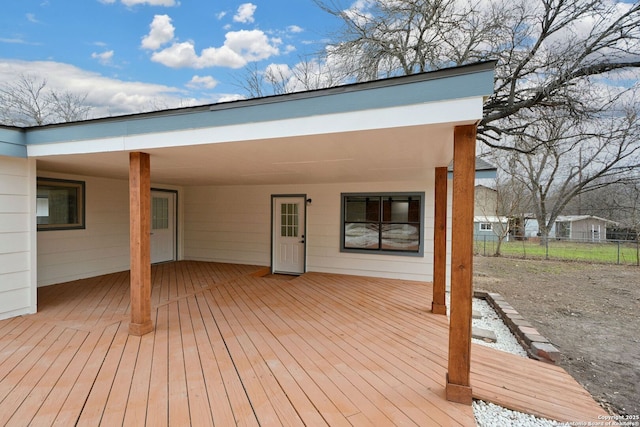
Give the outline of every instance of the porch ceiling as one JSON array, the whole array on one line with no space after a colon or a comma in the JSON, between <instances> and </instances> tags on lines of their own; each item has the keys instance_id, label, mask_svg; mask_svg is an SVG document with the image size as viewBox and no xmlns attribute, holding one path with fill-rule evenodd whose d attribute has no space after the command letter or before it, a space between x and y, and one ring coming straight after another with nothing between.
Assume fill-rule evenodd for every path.
<instances>
[{"instance_id":1,"label":"porch ceiling","mask_svg":"<svg viewBox=\"0 0 640 427\"><path fill-rule=\"evenodd\" d=\"M194 185L239 185L294 184L412 180L426 178L433 167L447 165L453 157L452 144L453 124L432 124L427 125L328 133L302 136L215 143L143 149L151 155L151 176L153 184L161 184L185 186ZM39 171L46 171L124 179L128 178L128 151L112 151L37 157Z\"/></svg>"}]
</instances>

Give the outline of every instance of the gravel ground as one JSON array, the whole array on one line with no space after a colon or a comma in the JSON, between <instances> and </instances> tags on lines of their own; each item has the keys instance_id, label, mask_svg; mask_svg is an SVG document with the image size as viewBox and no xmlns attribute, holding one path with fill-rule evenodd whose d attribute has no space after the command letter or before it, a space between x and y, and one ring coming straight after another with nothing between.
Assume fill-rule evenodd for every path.
<instances>
[{"instance_id":1,"label":"gravel ground","mask_svg":"<svg viewBox=\"0 0 640 427\"><path fill-rule=\"evenodd\" d=\"M518 355L522 357L528 357L526 352L522 347L506 325L502 321L496 312L489 305L486 301L477 298L473 300L473 309L478 311L482 314L482 319L473 319L473 326L492 331L496 334L497 342L491 343L476 339L471 340L475 343L507 352Z\"/></svg>"},{"instance_id":2,"label":"gravel ground","mask_svg":"<svg viewBox=\"0 0 640 427\"><path fill-rule=\"evenodd\" d=\"M474 401L473 408L478 427L507 427L511 426L524 427L550 427L564 425L555 421L538 418L531 415L509 410L493 404L482 401Z\"/></svg>"}]
</instances>

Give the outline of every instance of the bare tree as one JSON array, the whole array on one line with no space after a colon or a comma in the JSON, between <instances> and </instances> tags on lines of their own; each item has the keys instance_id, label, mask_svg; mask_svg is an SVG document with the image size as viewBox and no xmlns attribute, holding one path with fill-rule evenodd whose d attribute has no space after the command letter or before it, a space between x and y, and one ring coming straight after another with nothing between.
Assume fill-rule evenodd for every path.
<instances>
[{"instance_id":1,"label":"bare tree","mask_svg":"<svg viewBox=\"0 0 640 427\"><path fill-rule=\"evenodd\" d=\"M557 111L551 110L549 114L530 124L531 135L523 134L516 139L516 146L520 151L513 152L509 160L508 172L523 184L532 197L532 210L536 217L541 235L541 243L546 244L551 230L557 218L574 198L622 179L640 165L640 145L637 140L640 123L636 107L627 110L625 114L609 117L601 117L596 120L579 120L570 114L557 116Z\"/></svg>"},{"instance_id":2,"label":"bare tree","mask_svg":"<svg viewBox=\"0 0 640 427\"><path fill-rule=\"evenodd\" d=\"M261 71L254 62L246 67L243 75L236 80L236 86L242 89L252 98L319 89L337 86L348 80L348 76L342 71L337 64L332 64L328 57L319 54L318 58L312 59L303 59L292 67L284 64L271 64Z\"/></svg>"},{"instance_id":3,"label":"bare tree","mask_svg":"<svg viewBox=\"0 0 640 427\"><path fill-rule=\"evenodd\" d=\"M590 101L598 87L597 77L616 78L616 71L634 69L640 67L640 5L608 0L373 0L346 5L339 0L314 0L321 8L342 20L341 30L335 34L331 54L340 59L357 80L368 80L393 75L408 74L484 60L497 59L495 91L485 104L485 116L478 129L479 139L493 147L515 150L523 148L504 136L519 136L530 132L530 121L508 120L524 109L535 122L538 110L561 106L577 115L595 113Z\"/></svg>"},{"instance_id":4,"label":"bare tree","mask_svg":"<svg viewBox=\"0 0 640 427\"><path fill-rule=\"evenodd\" d=\"M7 125L22 126L42 125L59 122L68 122L87 118L91 108L85 103L87 95L78 95L68 91L59 92L48 87L46 79L30 74L21 74L17 80L0 87L0 122Z\"/></svg>"},{"instance_id":5,"label":"bare tree","mask_svg":"<svg viewBox=\"0 0 640 427\"><path fill-rule=\"evenodd\" d=\"M497 194L498 212L501 216L505 216L508 220L505 226L500 227L497 234L498 240L494 255L501 256L501 246L507 236L518 237L518 232L525 231L517 229L525 223L523 218L521 222L517 221L522 215L531 205L531 199L530 194L526 189L521 180L519 180L512 175L502 174L496 178L496 188Z\"/></svg>"},{"instance_id":6,"label":"bare tree","mask_svg":"<svg viewBox=\"0 0 640 427\"><path fill-rule=\"evenodd\" d=\"M636 243L636 265L640 265L640 176L636 175L633 179L626 183L622 188L621 209L625 213L623 222L622 223L623 227L634 232Z\"/></svg>"},{"instance_id":7,"label":"bare tree","mask_svg":"<svg viewBox=\"0 0 640 427\"><path fill-rule=\"evenodd\" d=\"M67 91L60 93L54 91L50 91L49 95L51 103L55 112L56 121L68 122L86 119L91 111L92 107L86 104L87 94L81 95L75 94Z\"/></svg>"},{"instance_id":8,"label":"bare tree","mask_svg":"<svg viewBox=\"0 0 640 427\"><path fill-rule=\"evenodd\" d=\"M631 222L630 218L632 215L635 197L634 193L636 189L640 189L640 177L637 172L628 175L627 177L607 177L602 180L601 187L580 195L571 201L567 206L565 213L569 214L584 215L591 215L605 218L617 222L623 227L629 227Z\"/></svg>"},{"instance_id":9,"label":"bare tree","mask_svg":"<svg viewBox=\"0 0 640 427\"><path fill-rule=\"evenodd\" d=\"M515 175L532 197L532 205L545 243L556 218L573 198L596 188L604 182L601 178L622 173L638 163L637 106L629 105L628 100L634 99L640 62L640 4L611 0L369 0L347 4L340 0L314 0L318 5L341 20L341 29L335 34L331 52L358 81L396 75L409 74L485 60L497 60L494 92L485 103L484 117L478 127L478 139L491 149L508 150L510 162L501 166Z\"/></svg>"},{"instance_id":10,"label":"bare tree","mask_svg":"<svg viewBox=\"0 0 640 427\"><path fill-rule=\"evenodd\" d=\"M574 199L567 209L573 213L593 215L614 221L618 225L614 227L613 240L634 240L640 233L640 172L636 170L623 177L605 177L603 186L587 193L581 197Z\"/></svg>"},{"instance_id":11,"label":"bare tree","mask_svg":"<svg viewBox=\"0 0 640 427\"><path fill-rule=\"evenodd\" d=\"M269 89L263 72L258 68L256 63L252 62L245 68L242 76L235 79L235 85L239 88L245 91L250 98L256 98L263 97L269 94L277 95L278 94L274 87L273 91L271 91Z\"/></svg>"}]
</instances>

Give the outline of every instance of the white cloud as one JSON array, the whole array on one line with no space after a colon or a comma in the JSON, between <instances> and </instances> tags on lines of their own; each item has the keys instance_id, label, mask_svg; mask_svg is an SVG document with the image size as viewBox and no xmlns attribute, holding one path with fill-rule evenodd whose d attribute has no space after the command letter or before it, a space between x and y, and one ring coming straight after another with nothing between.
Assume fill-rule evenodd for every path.
<instances>
[{"instance_id":1,"label":"white cloud","mask_svg":"<svg viewBox=\"0 0 640 427\"><path fill-rule=\"evenodd\" d=\"M243 30L235 32L230 32L226 34L224 45L234 51L240 54L248 61L257 61L269 58L270 56L279 54L278 45L282 43L282 39L274 38L269 39L261 30L253 30L249 31Z\"/></svg>"},{"instance_id":2,"label":"white cloud","mask_svg":"<svg viewBox=\"0 0 640 427\"><path fill-rule=\"evenodd\" d=\"M288 64L269 64L265 69L264 73L267 78L274 77L276 81L282 80L286 80L292 77L292 71Z\"/></svg>"},{"instance_id":3,"label":"white cloud","mask_svg":"<svg viewBox=\"0 0 640 427\"><path fill-rule=\"evenodd\" d=\"M217 101L218 102L220 103L225 102L229 102L246 99L246 97L242 95L238 94L222 94Z\"/></svg>"},{"instance_id":4,"label":"white cloud","mask_svg":"<svg viewBox=\"0 0 640 427\"><path fill-rule=\"evenodd\" d=\"M292 25L287 28L289 32L294 33L301 33L305 30L301 27L296 25Z\"/></svg>"},{"instance_id":5,"label":"white cloud","mask_svg":"<svg viewBox=\"0 0 640 427\"><path fill-rule=\"evenodd\" d=\"M26 16L28 21L32 23L39 23L39 22L36 17L35 14L31 13L27 13Z\"/></svg>"},{"instance_id":6,"label":"white cloud","mask_svg":"<svg viewBox=\"0 0 640 427\"><path fill-rule=\"evenodd\" d=\"M369 20L373 17L373 16L369 10L375 6L375 1L369 0L356 0L349 9L344 10L341 12L350 19L359 24L364 25Z\"/></svg>"},{"instance_id":7,"label":"white cloud","mask_svg":"<svg viewBox=\"0 0 640 427\"><path fill-rule=\"evenodd\" d=\"M218 81L211 76L202 76L194 75L191 80L187 85L187 87L194 89L202 88L207 89L213 89L218 85Z\"/></svg>"},{"instance_id":8,"label":"white cloud","mask_svg":"<svg viewBox=\"0 0 640 427\"><path fill-rule=\"evenodd\" d=\"M91 117L102 117L115 115L130 114L149 110L158 105L168 108L185 106L184 92L177 88L164 85L125 81L106 77L100 74L84 70L69 64L50 61L23 61L0 58L0 85L14 81L22 74L28 74L46 78L48 88L60 91L67 91L81 95L87 95L86 102L93 107ZM204 99L195 100L189 99L189 104L193 105L210 103L218 100Z\"/></svg>"},{"instance_id":9,"label":"white cloud","mask_svg":"<svg viewBox=\"0 0 640 427\"><path fill-rule=\"evenodd\" d=\"M171 23L171 18L167 15L155 15L153 20L150 26L150 30L149 34L142 38L141 48L152 50L157 50L163 45L173 40L175 28Z\"/></svg>"},{"instance_id":10,"label":"white cloud","mask_svg":"<svg viewBox=\"0 0 640 427\"><path fill-rule=\"evenodd\" d=\"M251 3L245 3L240 5L235 16L233 18L234 22L247 23L251 23L255 21L253 16L257 7L257 6Z\"/></svg>"},{"instance_id":11,"label":"white cloud","mask_svg":"<svg viewBox=\"0 0 640 427\"><path fill-rule=\"evenodd\" d=\"M30 43L22 39L18 38L0 38L0 43L13 44L35 45L35 43Z\"/></svg>"},{"instance_id":12,"label":"white cloud","mask_svg":"<svg viewBox=\"0 0 640 427\"><path fill-rule=\"evenodd\" d=\"M102 65L107 65L111 64L111 61L114 55L114 50L109 50L111 51L107 51L100 53L92 53L91 57L98 60Z\"/></svg>"},{"instance_id":13,"label":"white cloud","mask_svg":"<svg viewBox=\"0 0 640 427\"><path fill-rule=\"evenodd\" d=\"M221 12L220 12L216 14L216 18L219 20L223 19L227 14L227 12L223 11Z\"/></svg>"},{"instance_id":14,"label":"white cloud","mask_svg":"<svg viewBox=\"0 0 640 427\"><path fill-rule=\"evenodd\" d=\"M176 0L121 0L124 5L129 6L142 5L159 6L163 6L170 7L180 5Z\"/></svg>"},{"instance_id":15,"label":"white cloud","mask_svg":"<svg viewBox=\"0 0 640 427\"><path fill-rule=\"evenodd\" d=\"M170 47L154 53L151 60L172 68L192 68L199 69L217 66L235 68L241 68L249 62L262 60L279 54L278 46L282 40L275 38L270 39L260 30L242 30L240 31L227 33L223 46L204 48L199 56L196 52L194 42L190 41L179 43L175 43Z\"/></svg>"},{"instance_id":16,"label":"white cloud","mask_svg":"<svg viewBox=\"0 0 640 427\"><path fill-rule=\"evenodd\" d=\"M217 66L235 68L242 68L247 62L238 53L225 46L218 48L213 47L204 49L200 56L196 53L193 42L189 41L188 42L176 43L170 47L153 54L151 60L172 68L190 68L199 69Z\"/></svg>"},{"instance_id":17,"label":"white cloud","mask_svg":"<svg viewBox=\"0 0 640 427\"><path fill-rule=\"evenodd\" d=\"M168 7L179 6L179 2L175 0L121 0L121 3L127 6L143 5L158 6L164 6ZM107 4L112 4L116 2L116 0L99 0L100 3Z\"/></svg>"}]
</instances>

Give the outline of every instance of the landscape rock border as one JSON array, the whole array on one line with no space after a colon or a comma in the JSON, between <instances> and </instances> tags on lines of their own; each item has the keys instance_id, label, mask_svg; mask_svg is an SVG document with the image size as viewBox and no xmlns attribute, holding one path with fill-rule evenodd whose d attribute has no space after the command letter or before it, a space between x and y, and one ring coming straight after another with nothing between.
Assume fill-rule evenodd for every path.
<instances>
[{"instance_id":1,"label":"landscape rock border","mask_svg":"<svg viewBox=\"0 0 640 427\"><path fill-rule=\"evenodd\" d=\"M501 318L506 326L509 328L520 344L525 350L530 358L554 364L560 360L561 355L558 349L543 336L498 293L475 291L473 297L485 300L495 311Z\"/></svg>"}]
</instances>

